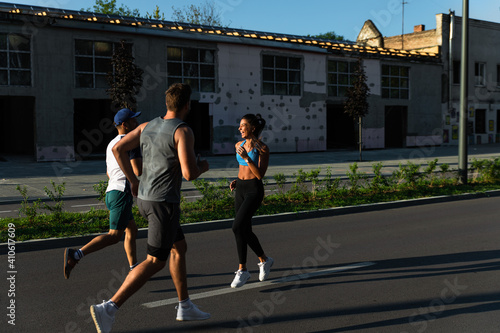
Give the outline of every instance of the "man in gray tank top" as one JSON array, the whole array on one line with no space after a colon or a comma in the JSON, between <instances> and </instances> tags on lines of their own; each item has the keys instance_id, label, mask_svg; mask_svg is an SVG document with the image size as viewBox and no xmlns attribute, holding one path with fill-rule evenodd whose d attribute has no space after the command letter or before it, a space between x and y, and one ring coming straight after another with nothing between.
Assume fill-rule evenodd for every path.
<instances>
[{"instance_id":1,"label":"man in gray tank top","mask_svg":"<svg viewBox=\"0 0 500 333\"><path fill-rule=\"evenodd\" d=\"M110 332L114 319L115 313L122 304L148 281L152 276L165 267L167 259L170 253L169 269L179 298L176 319L180 321L189 320L202 320L210 318L210 314L201 311L190 301L187 287L185 253L187 245L179 223L180 209L180 190L183 176L188 181L194 180L209 169L208 161L197 158L194 151L194 136L192 131L183 120L189 112L191 89L188 85L178 83L170 86L166 93L167 112L165 116L156 118L149 122L140 125L114 146L113 153L131 185L132 194L136 196L140 213L148 220L147 258L133 270L129 274L119 289L110 300L98 305L92 305L90 309L98 332ZM143 160L143 171L140 184L127 158L126 152L139 146L142 150Z\"/></svg>"}]
</instances>

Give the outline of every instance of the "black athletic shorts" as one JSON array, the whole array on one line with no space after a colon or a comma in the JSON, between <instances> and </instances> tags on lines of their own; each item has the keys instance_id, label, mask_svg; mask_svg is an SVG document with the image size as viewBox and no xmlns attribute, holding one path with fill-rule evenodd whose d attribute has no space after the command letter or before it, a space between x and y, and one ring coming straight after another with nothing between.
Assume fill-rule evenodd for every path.
<instances>
[{"instance_id":1,"label":"black athletic shorts","mask_svg":"<svg viewBox=\"0 0 500 333\"><path fill-rule=\"evenodd\" d=\"M148 243L147 254L157 258L163 261L167 261L171 249L174 243L185 238L179 222L180 216L180 207L178 203L158 202L143 200L138 198L137 203L140 213L148 222Z\"/></svg>"}]
</instances>

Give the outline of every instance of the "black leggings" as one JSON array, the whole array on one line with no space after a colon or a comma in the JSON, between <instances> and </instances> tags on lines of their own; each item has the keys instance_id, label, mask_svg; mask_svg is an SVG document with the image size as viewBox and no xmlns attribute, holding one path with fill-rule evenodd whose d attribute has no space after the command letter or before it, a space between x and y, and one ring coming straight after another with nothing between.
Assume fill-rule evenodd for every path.
<instances>
[{"instance_id":1,"label":"black leggings","mask_svg":"<svg viewBox=\"0 0 500 333\"><path fill-rule=\"evenodd\" d=\"M264 252L256 235L253 233L251 221L253 215L259 207L264 197L264 190L262 181L257 179L245 180L237 179L236 185L235 202L235 206L236 216L232 228L235 236L239 260L239 264L246 264L247 256L247 244L253 250L258 257L264 256Z\"/></svg>"}]
</instances>

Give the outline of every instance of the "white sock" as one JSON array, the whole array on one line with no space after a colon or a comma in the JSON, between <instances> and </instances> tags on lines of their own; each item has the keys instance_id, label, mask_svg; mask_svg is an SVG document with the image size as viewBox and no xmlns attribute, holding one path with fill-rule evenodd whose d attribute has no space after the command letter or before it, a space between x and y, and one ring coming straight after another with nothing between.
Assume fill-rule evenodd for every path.
<instances>
[{"instance_id":1,"label":"white sock","mask_svg":"<svg viewBox=\"0 0 500 333\"><path fill-rule=\"evenodd\" d=\"M189 297L187 299L180 301L179 302L179 306L181 306L183 308L187 308L191 307L193 303L191 301Z\"/></svg>"},{"instance_id":2,"label":"white sock","mask_svg":"<svg viewBox=\"0 0 500 333\"><path fill-rule=\"evenodd\" d=\"M75 260L79 260L84 257L84 255L82 251L81 250L80 248L78 251L77 249L74 253L74 258Z\"/></svg>"}]
</instances>

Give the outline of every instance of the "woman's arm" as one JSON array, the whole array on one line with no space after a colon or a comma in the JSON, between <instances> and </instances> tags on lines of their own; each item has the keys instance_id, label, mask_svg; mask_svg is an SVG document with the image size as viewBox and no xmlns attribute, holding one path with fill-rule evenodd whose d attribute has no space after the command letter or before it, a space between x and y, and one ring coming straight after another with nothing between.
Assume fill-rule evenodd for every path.
<instances>
[{"instance_id":1,"label":"woman's arm","mask_svg":"<svg viewBox=\"0 0 500 333\"><path fill-rule=\"evenodd\" d=\"M249 158L247 154L243 157L247 163L249 168L256 178L260 180L264 177L268 167L269 163L269 150L267 146L263 143L259 143L256 147L259 152L259 160L258 165L255 165L251 159Z\"/></svg>"}]
</instances>

